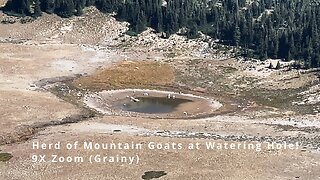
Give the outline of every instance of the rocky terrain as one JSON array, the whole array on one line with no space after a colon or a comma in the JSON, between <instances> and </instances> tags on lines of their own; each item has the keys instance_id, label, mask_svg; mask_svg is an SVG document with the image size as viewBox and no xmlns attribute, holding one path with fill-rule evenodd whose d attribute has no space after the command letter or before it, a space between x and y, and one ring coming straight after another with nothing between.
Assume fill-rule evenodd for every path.
<instances>
[{"instance_id":1,"label":"rocky terrain","mask_svg":"<svg viewBox=\"0 0 320 180\"><path fill-rule=\"evenodd\" d=\"M203 36L198 39L188 40L182 36L176 34L165 40L150 29L137 36L132 37L125 34L129 24L122 22L118 22L110 15L105 15L92 8L88 8L83 16L63 19L54 15L45 14L40 18L23 23L0 12L0 21L17 21L13 23L0 23L0 111L2 115L0 119L0 179L149 179L153 178L170 179L319 179L320 155L320 124L319 73L315 71L293 70L289 71L281 61L282 69L269 69L270 63L276 64L277 60L257 61L248 61L234 57L234 48L220 45L210 38ZM153 89L193 95L216 100L222 106L216 109L210 109L215 112L208 116L193 118L183 118L187 111L179 111L179 118L133 116L126 114L104 114L85 103L87 95L98 94L105 90L127 89ZM130 149L107 150L63 149L33 149L33 142L50 143L71 143L91 141L98 143L114 142L129 143L142 143L146 147L140 150ZM137 164L103 162L98 163L54 162L48 160L44 162L34 161L34 155L55 155L62 157L82 155L85 159L94 154L113 156L118 155L140 157L141 161ZM238 149L209 150L204 148L189 150L185 145L198 143L203 145L209 141L219 143L255 144L272 142L284 145L280 148L256 150L242 147ZM171 144L168 149L160 148L155 150L147 146L151 141L160 144ZM285 143L299 145L296 149L283 149ZM172 143L179 143L184 147L180 149L173 148ZM109 100L115 102L126 95L113 97Z\"/></svg>"}]
</instances>

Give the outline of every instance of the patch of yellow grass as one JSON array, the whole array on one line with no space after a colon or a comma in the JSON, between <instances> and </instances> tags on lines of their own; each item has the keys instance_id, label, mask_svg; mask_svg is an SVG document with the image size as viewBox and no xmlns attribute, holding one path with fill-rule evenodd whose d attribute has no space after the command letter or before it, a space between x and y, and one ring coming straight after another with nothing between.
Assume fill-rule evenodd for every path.
<instances>
[{"instance_id":1,"label":"patch of yellow grass","mask_svg":"<svg viewBox=\"0 0 320 180\"><path fill-rule=\"evenodd\" d=\"M162 63L155 62L141 61L123 61L113 66L113 67L97 71L94 75L86 77L82 77L74 81L73 85L79 88L93 89L98 90L108 89L123 88L143 88L154 86L165 86L169 85L173 83L175 78L174 69L170 65Z\"/></svg>"}]
</instances>

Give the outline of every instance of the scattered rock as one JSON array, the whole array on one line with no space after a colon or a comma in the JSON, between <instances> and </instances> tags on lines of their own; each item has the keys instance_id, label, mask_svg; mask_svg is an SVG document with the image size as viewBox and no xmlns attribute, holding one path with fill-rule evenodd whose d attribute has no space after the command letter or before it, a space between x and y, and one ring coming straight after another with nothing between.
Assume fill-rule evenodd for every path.
<instances>
[{"instance_id":1,"label":"scattered rock","mask_svg":"<svg viewBox=\"0 0 320 180\"><path fill-rule=\"evenodd\" d=\"M8 153L0 153L0 162L5 162L10 160L13 156L12 154Z\"/></svg>"},{"instance_id":2,"label":"scattered rock","mask_svg":"<svg viewBox=\"0 0 320 180\"><path fill-rule=\"evenodd\" d=\"M142 175L142 179L149 180L159 178L168 174L164 171L148 171L143 174L145 175Z\"/></svg>"},{"instance_id":3,"label":"scattered rock","mask_svg":"<svg viewBox=\"0 0 320 180\"><path fill-rule=\"evenodd\" d=\"M202 93L206 93L207 91L207 89L205 88L197 87L192 90L194 91Z\"/></svg>"}]
</instances>

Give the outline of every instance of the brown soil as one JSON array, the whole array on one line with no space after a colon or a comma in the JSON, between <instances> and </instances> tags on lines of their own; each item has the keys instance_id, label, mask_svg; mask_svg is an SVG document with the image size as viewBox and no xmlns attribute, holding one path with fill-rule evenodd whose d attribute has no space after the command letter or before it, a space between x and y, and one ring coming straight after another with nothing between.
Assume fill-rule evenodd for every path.
<instances>
[{"instance_id":1,"label":"brown soil","mask_svg":"<svg viewBox=\"0 0 320 180\"><path fill-rule=\"evenodd\" d=\"M53 127L49 129L35 140L13 146L2 146L4 151L12 153L14 157L5 165L0 164L1 172L0 179L42 179L46 178L55 179L95 179L141 179L142 175L147 171L164 171L168 174L159 179L230 179L234 180L253 179L265 180L270 179L314 179L319 176L317 156L306 152L285 150L277 151L271 151L263 150L259 152L252 150L207 150L202 147L200 150L186 150L187 144L197 142L203 145L207 140L201 139L149 137L134 136L124 133L116 134L91 131L85 132L76 129L72 126ZM96 143L100 143L119 142L124 143L128 142L139 143L143 143L146 147L149 142L163 143L181 143L184 148L180 150L168 149L170 150L150 150L146 148L139 150L84 150L79 146L79 150L66 150L63 146L61 150L31 150L32 142L38 141L42 143L55 143L59 141L63 144L78 141L80 145L82 142L92 140ZM90 155L98 155L105 156L122 155L129 156L140 155L140 163L137 165L133 165L114 163L95 163L91 164L86 161ZM52 154L65 157L82 155L86 160L84 163L53 163L49 161ZM37 163L32 163L29 156L34 153L34 154L46 155L47 162ZM83 129L88 129L86 123L82 123ZM213 141L219 143L224 143L224 141Z\"/></svg>"}]
</instances>

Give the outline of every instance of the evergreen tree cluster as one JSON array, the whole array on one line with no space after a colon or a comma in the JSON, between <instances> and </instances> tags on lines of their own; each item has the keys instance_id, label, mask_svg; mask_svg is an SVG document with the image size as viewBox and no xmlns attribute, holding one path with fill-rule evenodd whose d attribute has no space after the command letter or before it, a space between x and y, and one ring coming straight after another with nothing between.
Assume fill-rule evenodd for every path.
<instances>
[{"instance_id":1,"label":"evergreen tree cluster","mask_svg":"<svg viewBox=\"0 0 320 180\"><path fill-rule=\"evenodd\" d=\"M4 11L11 11L22 15L35 16L40 16L41 12L54 13L62 17L69 17L73 15L81 15L84 7L91 6L95 6L101 11L107 13L116 12L116 19L131 23L130 31L137 33L141 32L147 27L152 27L158 32L163 32L165 37L177 32L181 28L187 28L186 36L190 38L196 38L199 31L212 37L218 39L223 43L240 47L242 55L250 57L257 57L261 59L272 58L277 58L287 60L295 59L299 65L307 68L320 66L320 0L254 0L250 1L246 0L9 0Z\"/></svg>"}]
</instances>

